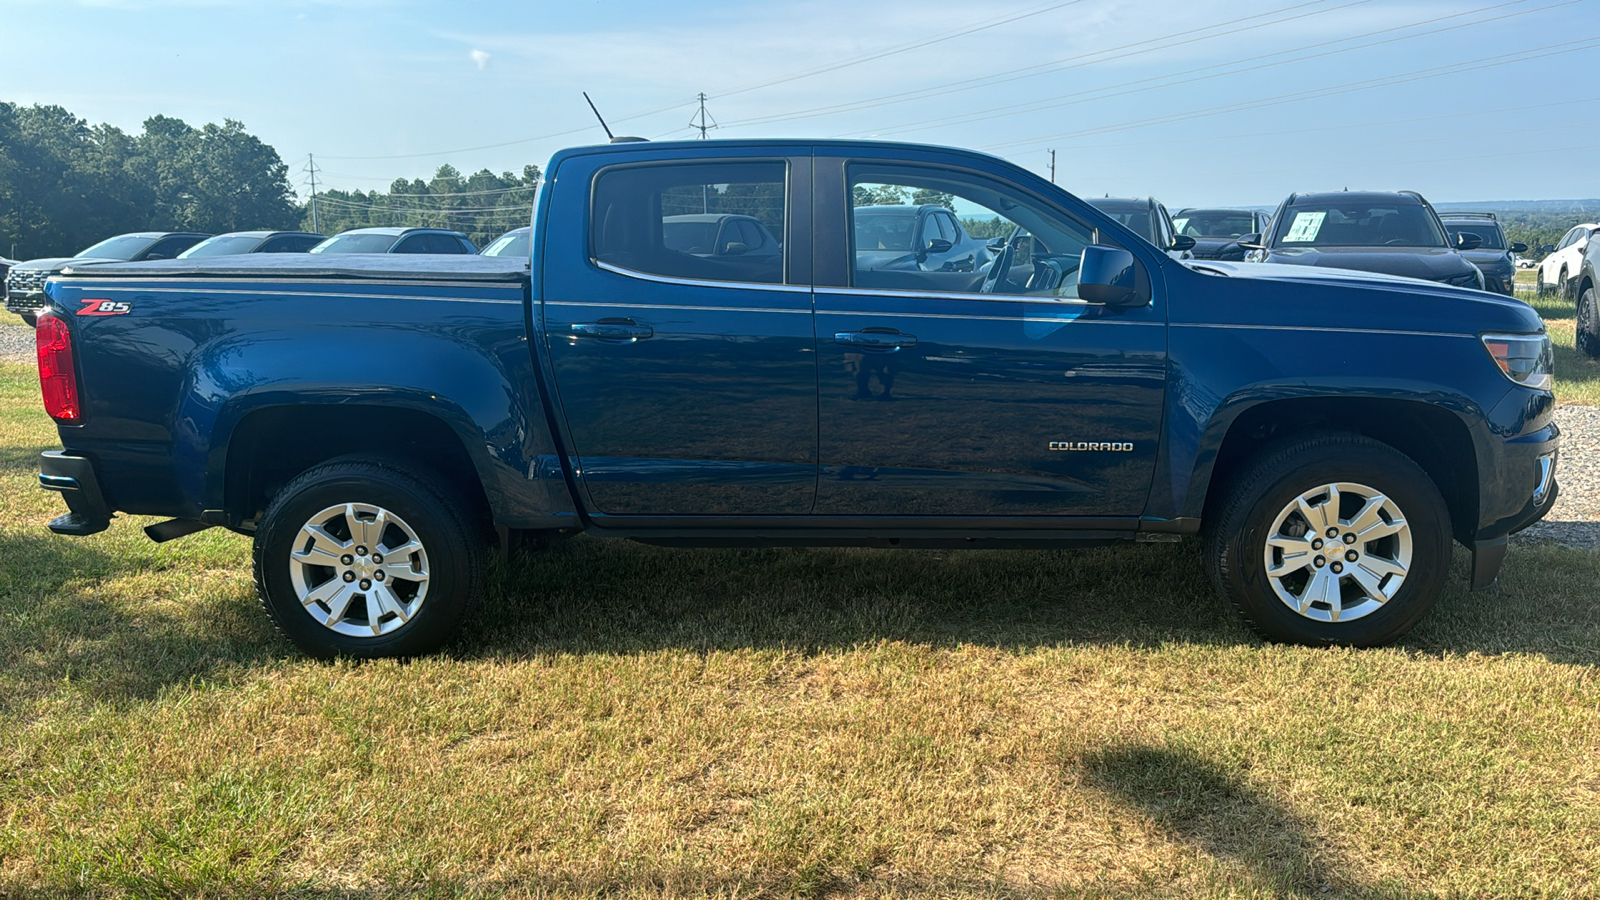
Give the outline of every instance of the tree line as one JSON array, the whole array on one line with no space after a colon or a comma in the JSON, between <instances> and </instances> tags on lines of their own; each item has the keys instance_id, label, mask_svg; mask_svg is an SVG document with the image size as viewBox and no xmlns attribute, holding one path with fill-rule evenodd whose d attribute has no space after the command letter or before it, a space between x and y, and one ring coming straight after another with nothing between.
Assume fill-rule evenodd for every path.
<instances>
[{"instance_id":1,"label":"tree line","mask_svg":"<svg viewBox=\"0 0 1600 900\"><path fill-rule=\"evenodd\" d=\"M535 190L541 176L539 166L525 165L520 175L508 171L497 175L486 169L464 178L455 167L443 164L429 181L396 179L387 191L327 190L316 194L316 216L307 202L299 226L331 235L353 228L370 227L436 227L463 232L481 248L500 234L530 224Z\"/></svg>"}]
</instances>

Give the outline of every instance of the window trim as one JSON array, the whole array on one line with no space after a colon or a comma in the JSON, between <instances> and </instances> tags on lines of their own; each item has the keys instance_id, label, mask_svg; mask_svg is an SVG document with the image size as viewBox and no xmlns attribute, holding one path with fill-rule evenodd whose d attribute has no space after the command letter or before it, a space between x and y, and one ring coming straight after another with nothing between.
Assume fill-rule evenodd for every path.
<instances>
[{"instance_id":1,"label":"window trim","mask_svg":"<svg viewBox=\"0 0 1600 900\"><path fill-rule=\"evenodd\" d=\"M797 157L779 156L727 156L710 159L703 157L657 159L604 165L594 170L588 179L588 193L585 203L584 251L589 266L601 271L655 283L697 287L715 287L740 290L758 289L808 293L813 289L809 272L803 283L796 282L792 270L794 257L791 231L800 212L795 203ZM778 283L742 281L715 281L664 275L632 269L601 261L596 254L595 229L595 203L598 184L606 174L616 171L649 168L758 164L781 164L784 169L784 237L780 240L783 280ZM725 220L719 227L719 236L728 224ZM810 178L807 172L806 185L810 186Z\"/></svg>"}]
</instances>

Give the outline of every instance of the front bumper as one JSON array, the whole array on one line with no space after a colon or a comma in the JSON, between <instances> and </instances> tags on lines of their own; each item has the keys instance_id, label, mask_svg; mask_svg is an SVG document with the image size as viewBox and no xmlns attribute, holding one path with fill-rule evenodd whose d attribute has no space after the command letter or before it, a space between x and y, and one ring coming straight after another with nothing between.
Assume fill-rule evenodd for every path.
<instances>
[{"instance_id":1,"label":"front bumper","mask_svg":"<svg viewBox=\"0 0 1600 900\"><path fill-rule=\"evenodd\" d=\"M46 451L41 454L40 487L61 493L69 508L69 513L51 521L48 527L53 533L77 536L86 536L104 531L109 525L112 513L102 494L92 462L84 457L72 455L64 451Z\"/></svg>"},{"instance_id":2,"label":"front bumper","mask_svg":"<svg viewBox=\"0 0 1600 900\"><path fill-rule=\"evenodd\" d=\"M1479 590L1493 585L1504 557L1509 537L1542 519L1554 505L1559 495L1557 476L1559 456L1560 430L1553 423L1531 434L1505 441L1491 481L1484 485L1484 492L1480 499L1486 513L1494 518L1486 524L1481 525L1473 542L1472 589Z\"/></svg>"}]
</instances>

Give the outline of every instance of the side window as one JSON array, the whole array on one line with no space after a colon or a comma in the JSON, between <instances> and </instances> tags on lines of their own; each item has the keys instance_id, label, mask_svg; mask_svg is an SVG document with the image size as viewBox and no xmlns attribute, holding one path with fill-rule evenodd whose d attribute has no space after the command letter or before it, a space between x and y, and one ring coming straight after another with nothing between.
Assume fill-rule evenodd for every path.
<instances>
[{"instance_id":1,"label":"side window","mask_svg":"<svg viewBox=\"0 0 1600 900\"><path fill-rule=\"evenodd\" d=\"M850 165L852 286L872 289L964 294L1033 295L1076 300L1078 270L1083 249L1096 241L1095 228L1006 183L977 174L941 169L859 163ZM919 205L940 205L955 213L936 212L927 220L951 227L959 215L974 241L968 251L929 263L927 253L912 245Z\"/></svg>"},{"instance_id":2,"label":"side window","mask_svg":"<svg viewBox=\"0 0 1600 900\"><path fill-rule=\"evenodd\" d=\"M760 249L764 242L759 228L754 221L747 219L739 219L738 224L742 240L748 250L752 251Z\"/></svg>"},{"instance_id":3,"label":"side window","mask_svg":"<svg viewBox=\"0 0 1600 900\"><path fill-rule=\"evenodd\" d=\"M684 279L775 284L784 282L784 255L780 253L749 253L753 246L740 228L740 221L726 216L748 216L760 222L774 237L783 235L786 218L786 164L779 162L719 162L715 163L667 163L604 169L595 180L590 221L591 256L597 263L633 272ZM747 245L747 252L738 255L721 252L728 243L736 240Z\"/></svg>"},{"instance_id":4,"label":"side window","mask_svg":"<svg viewBox=\"0 0 1600 900\"><path fill-rule=\"evenodd\" d=\"M1557 248L1558 250L1563 249L1571 245L1575 242L1578 233L1578 229L1572 229L1564 236Z\"/></svg>"},{"instance_id":5,"label":"side window","mask_svg":"<svg viewBox=\"0 0 1600 900\"><path fill-rule=\"evenodd\" d=\"M1158 206L1162 237L1161 249L1170 249L1177 233L1167 209L1163 206Z\"/></svg>"},{"instance_id":6,"label":"side window","mask_svg":"<svg viewBox=\"0 0 1600 900\"><path fill-rule=\"evenodd\" d=\"M199 241L189 238L168 238L158 242L141 255L141 259L149 260L164 259L173 259L189 246Z\"/></svg>"},{"instance_id":7,"label":"side window","mask_svg":"<svg viewBox=\"0 0 1600 900\"><path fill-rule=\"evenodd\" d=\"M467 254L474 254L478 253L478 248L469 239L461 237L455 237L454 240L458 247L460 252Z\"/></svg>"},{"instance_id":8,"label":"side window","mask_svg":"<svg viewBox=\"0 0 1600 900\"><path fill-rule=\"evenodd\" d=\"M388 252L400 254L420 254L428 252L424 241L425 235L419 234L408 236Z\"/></svg>"},{"instance_id":9,"label":"side window","mask_svg":"<svg viewBox=\"0 0 1600 900\"><path fill-rule=\"evenodd\" d=\"M294 238L286 237L276 237L267 240L253 252L260 253L281 253L294 252Z\"/></svg>"}]
</instances>

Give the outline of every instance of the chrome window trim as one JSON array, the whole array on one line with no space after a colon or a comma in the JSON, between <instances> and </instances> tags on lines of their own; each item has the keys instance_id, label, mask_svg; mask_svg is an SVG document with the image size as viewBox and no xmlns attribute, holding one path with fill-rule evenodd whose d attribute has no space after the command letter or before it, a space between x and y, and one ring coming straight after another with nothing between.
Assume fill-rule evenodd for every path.
<instances>
[{"instance_id":1,"label":"chrome window trim","mask_svg":"<svg viewBox=\"0 0 1600 900\"><path fill-rule=\"evenodd\" d=\"M735 281L713 281L682 278L654 274L629 269L592 258L591 263L598 268L622 276L657 283L706 288L717 288L741 290L762 290L791 293L812 293L813 287L806 285Z\"/></svg>"},{"instance_id":2,"label":"chrome window trim","mask_svg":"<svg viewBox=\"0 0 1600 900\"><path fill-rule=\"evenodd\" d=\"M1016 302L1054 305L1097 306L1079 298L1044 298L1027 295L991 294L960 292L900 291L896 290L819 287L814 289L817 294L832 296L855 296L897 298Z\"/></svg>"},{"instance_id":3,"label":"chrome window trim","mask_svg":"<svg viewBox=\"0 0 1600 900\"><path fill-rule=\"evenodd\" d=\"M1061 317L1027 316L1008 316L973 314L969 315L940 313L902 312L825 309L816 311L818 315L853 315L867 317L897 317L935 319L975 320L1046 323L1079 322L1126 326L1165 327L1164 322L1101 318L1084 319L1077 311L1070 315Z\"/></svg>"}]
</instances>

